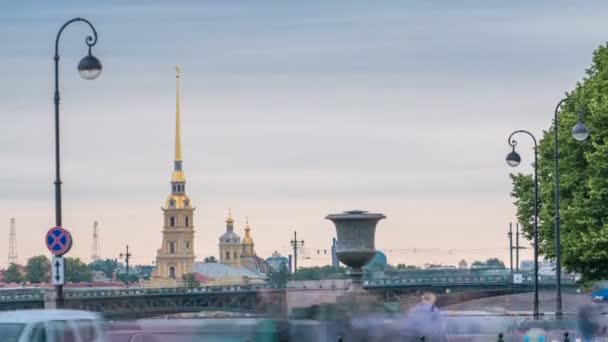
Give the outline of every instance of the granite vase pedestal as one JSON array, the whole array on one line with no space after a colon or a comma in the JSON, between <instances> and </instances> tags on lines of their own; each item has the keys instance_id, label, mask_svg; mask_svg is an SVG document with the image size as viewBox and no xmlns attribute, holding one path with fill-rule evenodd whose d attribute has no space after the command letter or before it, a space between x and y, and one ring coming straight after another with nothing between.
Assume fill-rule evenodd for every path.
<instances>
[{"instance_id":1,"label":"granite vase pedestal","mask_svg":"<svg viewBox=\"0 0 608 342\"><path fill-rule=\"evenodd\" d=\"M350 287L344 296L338 299L338 304L346 304L352 307L352 311L368 311L379 302L377 298L369 294L362 286L363 267L370 262L376 253L375 244L375 234L377 223L386 217L382 214L378 213L371 213L359 210L352 210L341 213L327 215L326 219L330 220L335 224L337 235L337 240L336 253L339 260L344 264L350 267L349 275L351 279Z\"/></svg>"}]
</instances>

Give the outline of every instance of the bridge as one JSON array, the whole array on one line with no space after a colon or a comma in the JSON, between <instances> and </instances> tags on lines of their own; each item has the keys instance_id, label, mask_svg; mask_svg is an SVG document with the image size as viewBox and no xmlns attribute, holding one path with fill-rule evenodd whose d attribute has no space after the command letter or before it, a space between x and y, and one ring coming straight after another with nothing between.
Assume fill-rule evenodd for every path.
<instances>
[{"instance_id":1,"label":"bridge","mask_svg":"<svg viewBox=\"0 0 608 342\"><path fill-rule=\"evenodd\" d=\"M91 288L65 289L65 304L67 308L88 310L102 313L109 318L135 318L183 312L196 312L208 310L234 311L259 315L278 315L284 317L288 314L287 298L293 292L299 291L300 295L315 296L321 291L333 291L338 295L344 291L316 286L305 289L278 288L270 284L209 286L193 288L135 288L127 289L105 288ZM394 277L365 280L364 287L386 302L408 303L417 300L420 291L430 291L439 294L438 305L442 306L487 297L533 291L532 276L525 275L521 283L515 285L510 274L487 275L481 274L463 274L457 275L435 274L435 275L412 277ZM53 301L54 290L41 288L0 289L0 310L43 308ZM554 277L540 277L539 286L543 289L550 289L554 287ZM565 279L563 284L566 288L575 289L575 282Z\"/></svg>"}]
</instances>

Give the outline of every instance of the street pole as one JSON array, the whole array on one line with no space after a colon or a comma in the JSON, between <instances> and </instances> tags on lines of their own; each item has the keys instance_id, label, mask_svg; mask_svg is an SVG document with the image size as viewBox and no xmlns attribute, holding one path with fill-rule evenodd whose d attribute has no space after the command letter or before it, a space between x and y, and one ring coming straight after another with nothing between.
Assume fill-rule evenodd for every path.
<instances>
[{"instance_id":1,"label":"street pole","mask_svg":"<svg viewBox=\"0 0 608 342\"><path fill-rule=\"evenodd\" d=\"M294 231L294 239L290 241L291 245L293 248L293 254L294 266L293 273L297 273L297 252L298 248L300 248L304 246L304 240L297 241L297 233L298 232Z\"/></svg>"},{"instance_id":2,"label":"street pole","mask_svg":"<svg viewBox=\"0 0 608 342\"><path fill-rule=\"evenodd\" d=\"M520 234L519 229L519 223L516 223L516 263L515 268L516 266L516 272L519 273L519 252L520 248L519 239Z\"/></svg>"},{"instance_id":3,"label":"street pole","mask_svg":"<svg viewBox=\"0 0 608 342\"><path fill-rule=\"evenodd\" d=\"M512 276L513 274L513 241L512 234L513 236L512 229L512 223L510 223L509 226L509 230L508 234L509 242L510 260L510 270Z\"/></svg>"},{"instance_id":4,"label":"street pole","mask_svg":"<svg viewBox=\"0 0 608 342\"><path fill-rule=\"evenodd\" d=\"M511 166L516 166L520 164L521 158L517 152L515 152L515 148L517 141L513 139L513 136L519 133L527 134L534 141L534 210L534 229L533 233L534 255L534 291L533 314L534 319L538 319L540 315L539 312L539 300L538 271L539 267L538 260L538 187L538 145L535 136L531 133L525 130L516 130L509 136L508 143L514 149L507 156L506 161Z\"/></svg>"},{"instance_id":5,"label":"street pole","mask_svg":"<svg viewBox=\"0 0 608 342\"><path fill-rule=\"evenodd\" d=\"M91 47L97 43L97 32L91 23L85 19L81 18L75 18L66 22L59 30L55 42L54 69L54 96L55 150L55 223L57 227L62 227L62 209L61 186L62 183L60 175L60 110L59 106L60 102L59 83L59 43L60 37L64 29L71 23L79 21L85 22L93 30L93 37L87 36L85 42L89 48L89 55L82 59L79 65L79 71L84 78L83 71L91 72L98 72L91 79L97 77L101 70L101 66L96 58L91 55ZM63 308L64 304L63 285L55 285L56 296L55 303L57 308ZM98 62L94 65L86 64L91 62L91 58Z\"/></svg>"},{"instance_id":6,"label":"street pole","mask_svg":"<svg viewBox=\"0 0 608 342\"><path fill-rule=\"evenodd\" d=\"M122 259L123 257L125 258L126 268L126 282L125 280L126 288L130 287L129 286L130 281L129 272L129 262L131 255L129 252L129 247L130 246L126 245L126 253L124 254L121 253L120 256Z\"/></svg>"},{"instance_id":7,"label":"street pole","mask_svg":"<svg viewBox=\"0 0 608 342\"><path fill-rule=\"evenodd\" d=\"M555 311L556 319L561 319L563 316L562 293L561 284L561 237L559 203L559 171L558 164L559 160L558 147L558 114L560 107L571 98L564 98L558 102L554 112L554 120L553 124L554 128L554 188L555 222L554 226L555 244L555 256L556 278L556 309ZM589 129L582 123L582 113L579 113L578 122L572 130L572 134L575 140L580 141L586 140L589 134Z\"/></svg>"},{"instance_id":8,"label":"street pole","mask_svg":"<svg viewBox=\"0 0 608 342\"><path fill-rule=\"evenodd\" d=\"M556 319L561 319L563 314L561 292L561 249L560 224L559 201L559 188L558 147L558 123L557 118L559 109L566 99L562 99L557 105L554 112L554 189L555 221L554 225L555 245L555 255L556 277L556 309L555 311Z\"/></svg>"}]
</instances>

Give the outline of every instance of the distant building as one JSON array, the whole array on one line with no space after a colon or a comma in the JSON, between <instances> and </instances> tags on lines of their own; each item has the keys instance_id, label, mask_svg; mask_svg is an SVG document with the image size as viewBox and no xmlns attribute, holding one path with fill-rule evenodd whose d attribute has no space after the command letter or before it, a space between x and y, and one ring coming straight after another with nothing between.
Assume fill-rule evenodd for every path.
<instances>
[{"instance_id":1,"label":"distant building","mask_svg":"<svg viewBox=\"0 0 608 342\"><path fill-rule=\"evenodd\" d=\"M174 168L171 179L171 192L162 208L164 219L161 248L157 250L156 265L153 277L156 282L170 282L181 279L184 274L192 273L195 259L194 248L194 223L193 216L195 208L186 193L186 179L182 167L182 160L180 126L179 78L179 69L177 69L176 78L176 106L175 149Z\"/></svg>"},{"instance_id":2,"label":"distant building","mask_svg":"<svg viewBox=\"0 0 608 342\"><path fill-rule=\"evenodd\" d=\"M520 270L525 271L529 271L534 269L534 261L532 260L522 260L520 263Z\"/></svg>"},{"instance_id":3,"label":"distant building","mask_svg":"<svg viewBox=\"0 0 608 342\"><path fill-rule=\"evenodd\" d=\"M243 267L263 274L267 273L270 267L266 261L255 254L254 242L251 236L251 227L247 221L244 231L245 229L245 235L242 241L239 235L234 232L234 221L231 216L230 211L226 223L226 231L219 239L219 243L220 263L226 265L234 267Z\"/></svg>"},{"instance_id":4,"label":"distant building","mask_svg":"<svg viewBox=\"0 0 608 342\"><path fill-rule=\"evenodd\" d=\"M372 259L364 268L371 270L383 270L387 267L388 263L387 258L385 254L379 251L377 251Z\"/></svg>"},{"instance_id":5,"label":"distant building","mask_svg":"<svg viewBox=\"0 0 608 342\"><path fill-rule=\"evenodd\" d=\"M242 267L236 267L220 263L213 263L195 262L195 274L197 273L208 280L206 284L213 285L240 284L261 283L266 281L266 275L261 273L261 272Z\"/></svg>"},{"instance_id":6,"label":"distant building","mask_svg":"<svg viewBox=\"0 0 608 342\"><path fill-rule=\"evenodd\" d=\"M287 257L281 256L276 250L272 255L272 256L266 259L266 261L272 269L276 270L277 272L283 265L288 268L288 265L289 261Z\"/></svg>"},{"instance_id":7,"label":"distant building","mask_svg":"<svg viewBox=\"0 0 608 342\"><path fill-rule=\"evenodd\" d=\"M334 269L338 269L339 267L339 261L336 253L337 243L337 239L333 237L332 242L331 252L332 262L332 266Z\"/></svg>"}]
</instances>

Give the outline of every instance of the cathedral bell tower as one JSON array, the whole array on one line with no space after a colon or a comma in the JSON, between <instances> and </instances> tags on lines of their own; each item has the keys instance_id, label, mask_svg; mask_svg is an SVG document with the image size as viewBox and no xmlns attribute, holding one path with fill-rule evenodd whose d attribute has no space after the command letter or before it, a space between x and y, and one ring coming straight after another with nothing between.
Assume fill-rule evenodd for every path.
<instances>
[{"instance_id":1,"label":"cathedral bell tower","mask_svg":"<svg viewBox=\"0 0 608 342\"><path fill-rule=\"evenodd\" d=\"M195 256L194 251L194 225L193 214L195 209L186 193L185 187L186 181L182 166L181 136L180 129L180 90L179 86L180 70L176 66L176 115L175 138L175 153L174 168L171 179L171 192L162 208L164 218L162 246L157 252L156 269L153 275L155 278L174 279L181 279L182 275L189 273L193 273Z\"/></svg>"}]
</instances>

